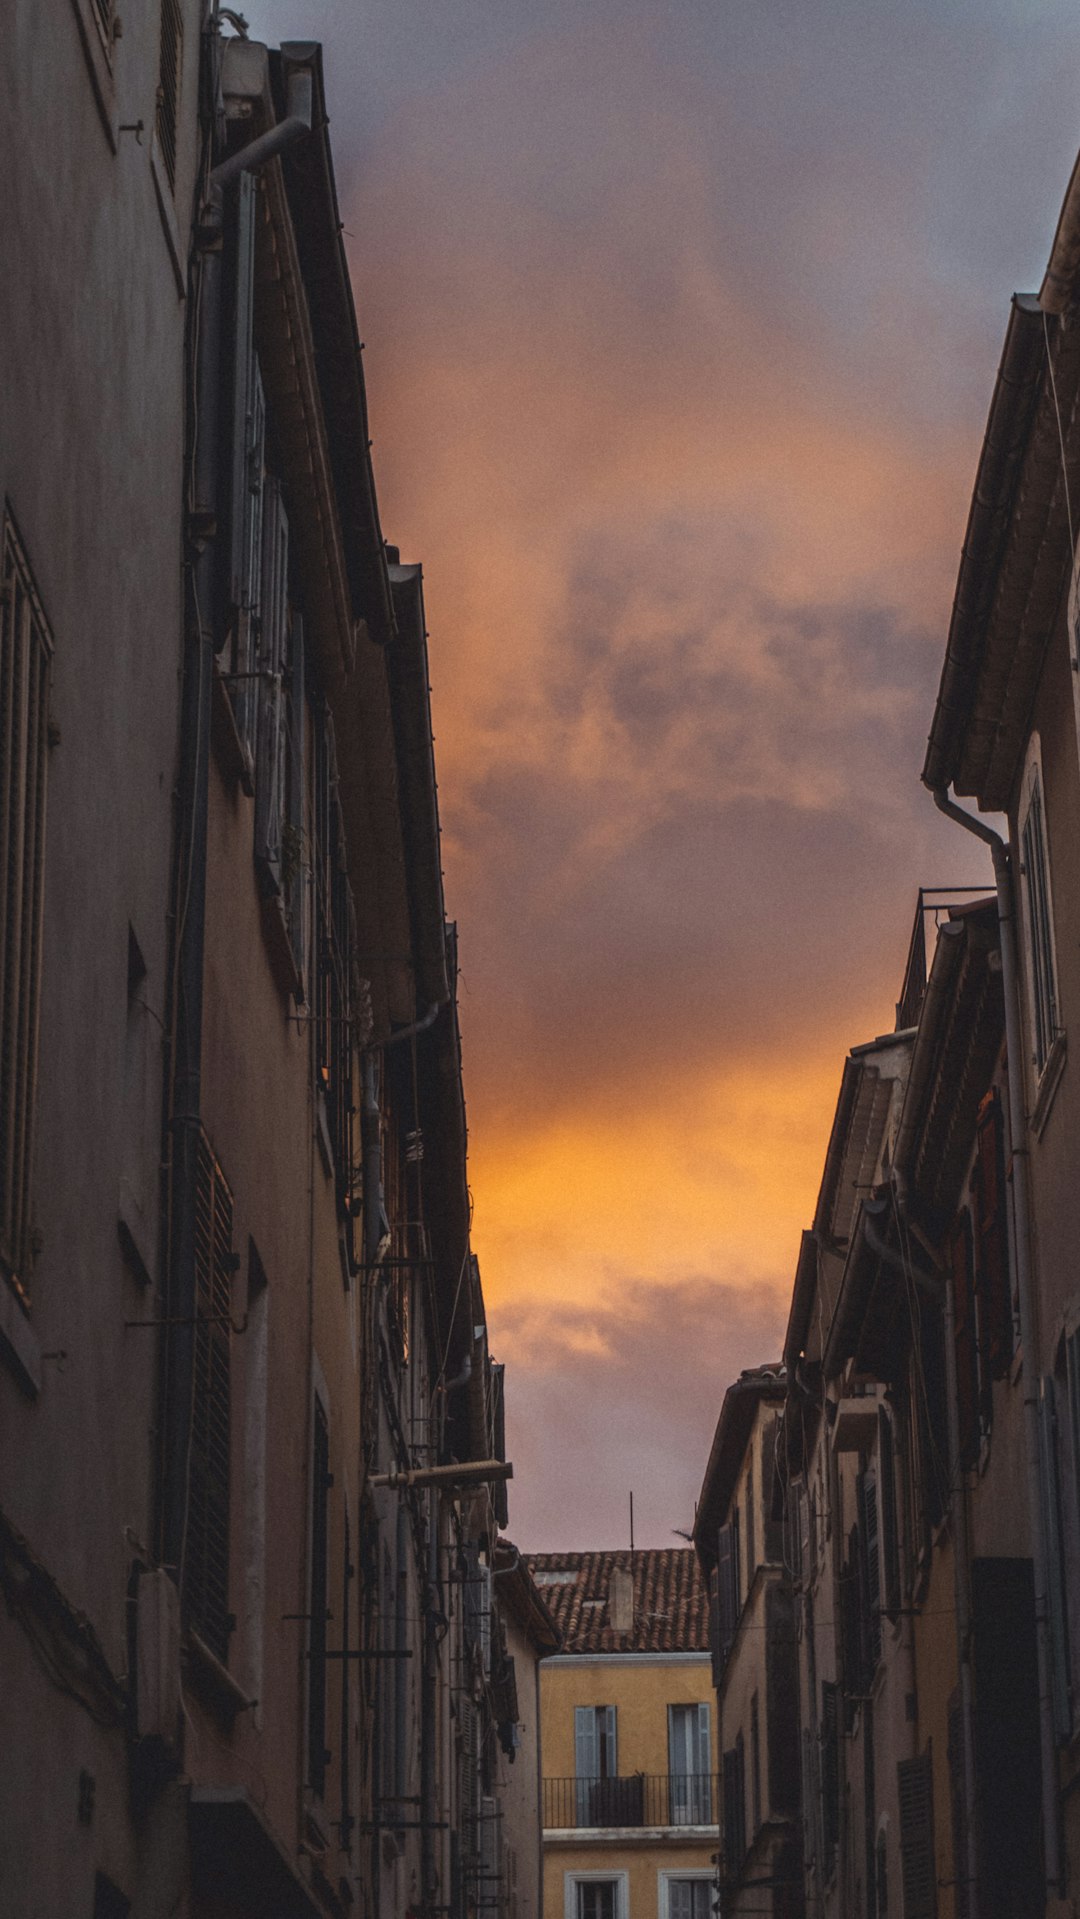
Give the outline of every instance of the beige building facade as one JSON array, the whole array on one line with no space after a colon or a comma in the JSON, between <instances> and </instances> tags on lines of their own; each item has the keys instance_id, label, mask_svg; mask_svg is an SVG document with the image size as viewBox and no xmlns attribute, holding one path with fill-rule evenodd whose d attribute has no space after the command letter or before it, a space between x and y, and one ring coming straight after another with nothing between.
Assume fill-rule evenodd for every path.
<instances>
[{"instance_id":1,"label":"beige building facade","mask_svg":"<svg viewBox=\"0 0 1080 1919\"><path fill-rule=\"evenodd\" d=\"M532 1573L562 1635L563 1649L542 1667L544 1883L544 1919L711 1919L716 1880L718 1754L708 1646L707 1593L693 1553L686 1550L532 1556Z\"/></svg>"}]
</instances>

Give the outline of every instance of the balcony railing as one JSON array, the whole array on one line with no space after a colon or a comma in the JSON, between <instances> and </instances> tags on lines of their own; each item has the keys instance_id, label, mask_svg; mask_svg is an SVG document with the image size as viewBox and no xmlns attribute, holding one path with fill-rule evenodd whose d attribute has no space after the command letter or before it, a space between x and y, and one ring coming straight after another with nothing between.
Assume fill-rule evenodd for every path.
<instances>
[{"instance_id":1,"label":"balcony railing","mask_svg":"<svg viewBox=\"0 0 1080 1919\"><path fill-rule=\"evenodd\" d=\"M676 1774L648 1775L639 1773L623 1777L548 1778L543 1781L544 1827L549 1830L713 1826L716 1822L717 1776L709 1774Z\"/></svg>"}]
</instances>

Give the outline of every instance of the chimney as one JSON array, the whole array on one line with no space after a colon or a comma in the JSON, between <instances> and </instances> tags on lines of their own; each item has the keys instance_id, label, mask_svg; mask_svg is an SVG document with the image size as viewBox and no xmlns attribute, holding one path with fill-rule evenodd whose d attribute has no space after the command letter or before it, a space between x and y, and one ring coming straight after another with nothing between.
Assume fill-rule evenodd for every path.
<instances>
[{"instance_id":1,"label":"chimney","mask_svg":"<svg viewBox=\"0 0 1080 1919\"><path fill-rule=\"evenodd\" d=\"M610 1623L613 1630L620 1633L632 1633L634 1625L634 1585L632 1572L617 1568L612 1572L608 1598Z\"/></svg>"}]
</instances>

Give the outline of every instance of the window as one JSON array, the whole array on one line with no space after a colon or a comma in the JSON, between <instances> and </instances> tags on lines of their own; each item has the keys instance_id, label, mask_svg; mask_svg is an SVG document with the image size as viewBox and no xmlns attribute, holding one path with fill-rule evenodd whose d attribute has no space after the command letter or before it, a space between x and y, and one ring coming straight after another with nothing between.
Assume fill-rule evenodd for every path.
<instances>
[{"instance_id":1,"label":"window","mask_svg":"<svg viewBox=\"0 0 1080 1919\"><path fill-rule=\"evenodd\" d=\"M759 1699L756 1690L751 1698L751 1776L752 1834L756 1834L762 1822L761 1766Z\"/></svg>"},{"instance_id":2,"label":"window","mask_svg":"<svg viewBox=\"0 0 1080 1919\"><path fill-rule=\"evenodd\" d=\"M858 1479L861 1592L864 1644L864 1679L868 1688L882 1654L880 1550L877 1482L874 1471L865 1471Z\"/></svg>"},{"instance_id":3,"label":"window","mask_svg":"<svg viewBox=\"0 0 1080 1919\"><path fill-rule=\"evenodd\" d=\"M721 1527L718 1538L717 1593L718 1606L719 1664L722 1669L735 1636L741 1607L741 1583L739 1513L736 1507L728 1524Z\"/></svg>"},{"instance_id":4,"label":"window","mask_svg":"<svg viewBox=\"0 0 1080 1919\"><path fill-rule=\"evenodd\" d=\"M746 1568L747 1594L752 1586L756 1569L756 1540L754 1494L754 1472L752 1458L747 1471L745 1491L746 1533Z\"/></svg>"},{"instance_id":5,"label":"window","mask_svg":"<svg viewBox=\"0 0 1080 1919\"><path fill-rule=\"evenodd\" d=\"M216 1657L226 1662L233 1622L229 1610L231 1397L231 1282L235 1263L232 1249L233 1205L232 1193L204 1134L199 1136L196 1172L194 1379L182 1588L191 1622Z\"/></svg>"},{"instance_id":6,"label":"window","mask_svg":"<svg viewBox=\"0 0 1080 1919\"><path fill-rule=\"evenodd\" d=\"M314 1402L310 1534L311 1567L310 1578L308 1656L308 1784L320 1797L324 1796L328 1755L326 1748L326 1716L329 1513L328 1491L333 1483L329 1471L329 1426L326 1412L317 1394Z\"/></svg>"},{"instance_id":7,"label":"window","mask_svg":"<svg viewBox=\"0 0 1080 1919\"><path fill-rule=\"evenodd\" d=\"M1006 1375L1014 1349L1009 1221L1003 1107L998 1087L992 1087L981 1103L977 1123L977 1156L971 1187L975 1261L975 1277L980 1333L980 1361L984 1375L983 1398L990 1401L989 1383Z\"/></svg>"},{"instance_id":8,"label":"window","mask_svg":"<svg viewBox=\"0 0 1080 1919\"><path fill-rule=\"evenodd\" d=\"M839 1834L840 1782L840 1721L839 1688L835 1682L824 1681L822 1687L821 1724L820 1728L821 1758L820 1772L822 1817L822 1843L826 1878L830 1875L834 1864Z\"/></svg>"},{"instance_id":9,"label":"window","mask_svg":"<svg viewBox=\"0 0 1080 1919\"><path fill-rule=\"evenodd\" d=\"M180 0L162 0L160 28L159 77L156 99L155 130L170 189L174 193L176 184L177 147L183 44L183 22ZM98 9L107 4L107 0L94 0Z\"/></svg>"},{"instance_id":10,"label":"window","mask_svg":"<svg viewBox=\"0 0 1080 1919\"><path fill-rule=\"evenodd\" d=\"M880 1484L884 1610L894 1620L901 1605L901 1586L893 1428L889 1413L883 1405L878 1408L878 1471Z\"/></svg>"},{"instance_id":11,"label":"window","mask_svg":"<svg viewBox=\"0 0 1080 1919\"><path fill-rule=\"evenodd\" d=\"M625 1871L611 1872L585 1872L567 1872L564 1876L564 1919L628 1919L628 1875Z\"/></svg>"},{"instance_id":12,"label":"window","mask_svg":"<svg viewBox=\"0 0 1080 1919\"><path fill-rule=\"evenodd\" d=\"M1032 738L1025 775L1019 828L1029 1004L1032 1027L1032 1060L1037 1080L1041 1077L1060 1031L1049 866L1049 853L1044 808L1038 736Z\"/></svg>"},{"instance_id":13,"label":"window","mask_svg":"<svg viewBox=\"0 0 1080 1919\"><path fill-rule=\"evenodd\" d=\"M668 1706L668 1726L670 1823L674 1825L706 1825L712 1822L710 1709L708 1703Z\"/></svg>"},{"instance_id":14,"label":"window","mask_svg":"<svg viewBox=\"0 0 1080 1919\"><path fill-rule=\"evenodd\" d=\"M227 473L222 614L226 675L243 765L242 778L249 791L253 781L257 700L257 665L255 646L262 582L262 518L265 447L265 398L253 340L255 236L259 186L257 175L243 171L229 192L225 242L228 333L225 351L224 450L223 472Z\"/></svg>"},{"instance_id":15,"label":"window","mask_svg":"<svg viewBox=\"0 0 1080 1919\"><path fill-rule=\"evenodd\" d=\"M898 1762L897 1769L903 1911L906 1919L936 1919L937 1905L936 1895L937 1883L933 1819L933 1777L930 1749L917 1757Z\"/></svg>"},{"instance_id":16,"label":"window","mask_svg":"<svg viewBox=\"0 0 1080 1919\"><path fill-rule=\"evenodd\" d=\"M327 1129L335 1170L339 1205L351 1231L351 1208L353 1087L352 1021L355 1014L355 910L347 872L344 830L338 798L338 780L334 731L331 716L324 707L315 724L313 887L313 909L315 921L314 986L318 1086L323 1096ZM389 1209L391 1220L407 1217L403 1207L399 1214L392 1194ZM390 1196L392 1183L384 1165L384 1189ZM407 1328L402 1343L407 1352Z\"/></svg>"},{"instance_id":17,"label":"window","mask_svg":"<svg viewBox=\"0 0 1080 1919\"><path fill-rule=\"evenodd\" d=\"M0 607L0 895L0 1267L25 1307L28 1303L33 1246L32 1187L40 1009L41 955L51 639L25 554L10 517L4 517L2 600Z\"/></svg>"},{"instance_id":18,"label":"window","mask_svg":"<svg viewBox=\"0 0 1080 1919\"><path fill-rule=\"evenodd\" d=\"M616 1707L603 1705L574 1708L576 1795L576 1824L581 1825L600 1825L611 1822L605 1817L606 1794L602 1783L617 1778L617 1752Z\"/></svg>"},{"instance_id":19,"label":"window","mask_svg":"<svg viewBox=\"0 0 1080 1919\"><path fill-rule=\"evenodd\" d=\"M661 1871L659 1878L659 1898L658 1903L659 1919L712 1919L712 1905L715 1887L713 1874L705 1872L690 1872L678 1875Z\"/></svg>"},{"instance_id":20,"label":"window","mask_svg":"<svg viewBox=\"0 0 1080 1919\"><path fill-rule=\"evenodd\" d=\"M727 1878L732 1881L740 1872L746 1853L745 1779L745 1758L743 1737L740 1731L733 1746L723 1754L722 1768L723 1790L723 1853Z\"/></svg>"}]
</instances>

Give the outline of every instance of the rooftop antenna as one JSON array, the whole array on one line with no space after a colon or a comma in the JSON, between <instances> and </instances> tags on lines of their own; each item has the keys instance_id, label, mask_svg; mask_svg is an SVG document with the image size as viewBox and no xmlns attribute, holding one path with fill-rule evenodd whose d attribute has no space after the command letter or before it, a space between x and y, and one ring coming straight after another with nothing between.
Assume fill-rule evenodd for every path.
<instances>
[{"instance_id":1,"label":"rooftop antenna","mask_svg":"<svg viewBox=\"0 0 1080 1919\"><path fill-rule=\"evenodd\" d=\"M634 1550L634 1527L633 1504L633 1493L631 1489L629 1496L630 1534L630 1550L632 1554Z\"/></svg>"}]
</instances>

